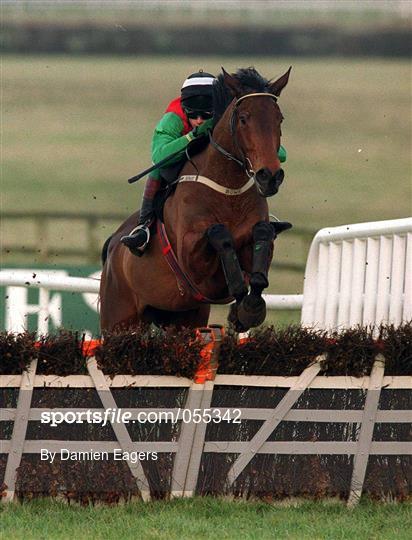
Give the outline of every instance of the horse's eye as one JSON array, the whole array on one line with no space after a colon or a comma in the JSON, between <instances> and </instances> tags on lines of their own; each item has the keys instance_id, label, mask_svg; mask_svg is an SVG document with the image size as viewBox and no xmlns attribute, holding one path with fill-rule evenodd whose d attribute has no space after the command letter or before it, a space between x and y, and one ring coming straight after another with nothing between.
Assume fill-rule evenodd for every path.
<instances>
[{"instance_id":1,"label":"horse's eye","mask_svg":"<svg viewBox=\"0 0 412 540\"><path fill-rule=\"evenodd\" d=\"M245 114L241 114L239 117L240 124L242 125L246 125L247 123L247 115Z\"/></svg>"}]
</instances>

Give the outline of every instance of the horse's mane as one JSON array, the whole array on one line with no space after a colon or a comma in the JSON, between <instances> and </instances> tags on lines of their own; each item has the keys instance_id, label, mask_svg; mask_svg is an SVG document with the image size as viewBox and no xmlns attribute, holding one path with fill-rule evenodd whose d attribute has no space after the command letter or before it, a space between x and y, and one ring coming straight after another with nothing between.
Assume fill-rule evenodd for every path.
<instances>
[{"instance_id":1,"label":"horse's mane","mask_svg":"<svg viewBox=\"0 0 412 540\"><path fill-rule=\"evenodd\" d=\"M236 73L231 74L239 82L242 87L242 93L263 92L268 92L268 87L269 81L258 73L254 67L249 67L247 68L239 68ZM220 74L214 83L213 88L214 123L215 125L217 123L233 99L233 96L227 87L224 82L224 75Z\"/></svg>"}]
</instances>

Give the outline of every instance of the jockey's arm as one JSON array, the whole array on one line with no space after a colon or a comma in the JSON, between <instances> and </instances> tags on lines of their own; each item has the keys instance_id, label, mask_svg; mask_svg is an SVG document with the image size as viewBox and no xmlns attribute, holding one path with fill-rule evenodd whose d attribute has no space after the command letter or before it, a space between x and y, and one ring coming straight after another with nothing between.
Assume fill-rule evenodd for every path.
<instances>
[{"instance_id":1,"label":"jockey's arm","mask_svg":"<svg viewBox=\"0 0 412 540\"><path fill-rule=\"evenodd\" d=\"M182 154L179 154L170 160L170 164L177 162L181 158L184 151L192 138L190 134L182 135L183 129L183 122L176 114L169 112L164 115L155 128L152 140L152 160L154 164L166 158L170 155L181 150Z\"/></svg>"},{"instance_id":2,"label":"jockey's arm","mask_svg":"<svg viewBox=\"0 0 412 540\"><path fill-rule=\"evenodd\" d=\"M193 131L185 135L182 135L183 129L183 122L176 114L169 112L164 115L157 125L154 132L152 140L152 162L156 163L166 158L170 155L181 150L182 152L171 159L167 164L172 164L178 161L181 157L188 144L194 138ZM281 145L278 151L278 156L281 163L285 162L287 158L287 153L285 148Z\"/></svg>"}]
</instances>

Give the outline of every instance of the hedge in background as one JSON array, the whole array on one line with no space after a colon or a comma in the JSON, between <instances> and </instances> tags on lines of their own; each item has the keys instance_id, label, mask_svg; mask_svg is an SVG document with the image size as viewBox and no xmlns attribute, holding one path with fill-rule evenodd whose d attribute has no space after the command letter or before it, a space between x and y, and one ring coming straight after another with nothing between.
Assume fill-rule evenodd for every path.
<instances>
[{"instance_id":1,"label":"hedge in background","mask_svg":"<svg viewBox=\"0 0 412 540\"><path fill-rule=\"evenodd\" d=\"M102 25L90 23L69 24L59 23L19 23L3 21L2 30L1 50L4 52L29 54L38 53L97 54L134 55L138 54L195 55L257 55L261 56L282 55L315 56L342 56L409 57L411 53L410 29L408 23L372 28L356 28L351 30L331 25L303 25L275 27L269 26L257 28L249 25L226 24L214 25L170 26L125 24L120 27L116 25Z\"/></svg>"}]
</instances>

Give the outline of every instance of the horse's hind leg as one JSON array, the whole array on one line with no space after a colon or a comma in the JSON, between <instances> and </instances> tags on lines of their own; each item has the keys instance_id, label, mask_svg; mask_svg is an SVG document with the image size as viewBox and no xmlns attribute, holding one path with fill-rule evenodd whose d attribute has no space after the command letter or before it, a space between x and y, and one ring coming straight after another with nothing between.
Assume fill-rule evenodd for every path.
<instances>
[{"instance_id":1,"label":"horse's hind leg","mask_svg":"<svg viewBox=\"0 0 412 540\"><path fill-rule=\"evenodd\" d=\"M146 307L143 314L143 320L146 322L152 322L158 326L173 325L179 328L187 327L188 328L195 328L207 326L210 312L210 305L206 304L202 304L198 308L180 312L175 312L157 309L150 306Z\"/></svg>"},{"instance_id":2,"label":"horse's hind leg","mask_svg":"<svg viewBox=\"0 0 412 540\"><path fill-rule=\"evenodd\" d=\"M107 262L103 269L101 280L100 293L100 325L102 333L114 331L115 329L122 330L131 329L137 327L142 319L143 309L139 306L135 297L129 289L124 284L121 280L115 278L110 270L107 269Z\"/></svg>"},{"instance_id":3,"label":"horse's hind leg","mask_svg":"<svg viewBox=\"0 0 412 540\"><path fill-rule=\"evenodd\" d=\"M115 331L116 330L132 330L138 327L142 320L143 309L142 311L133 303L128 300L123 300L125 301L115 299L112 303L108 304L107 302L101 302L100 317L100 324L102 333Z\"/></svg>"},{"instance_id":4,"label":"horse's hind leg","mask_svg":"<svg viewBox=\"0 0 412 540\"><path fill-rule=\"evenodd\" d=\"M201 304L198 308L186 311L173 313L171 323L181 328L185 327L188 328L196 328L203 327L207 326L209 318L211 308L209 304Z\"/></svg>"}]
</instances>

